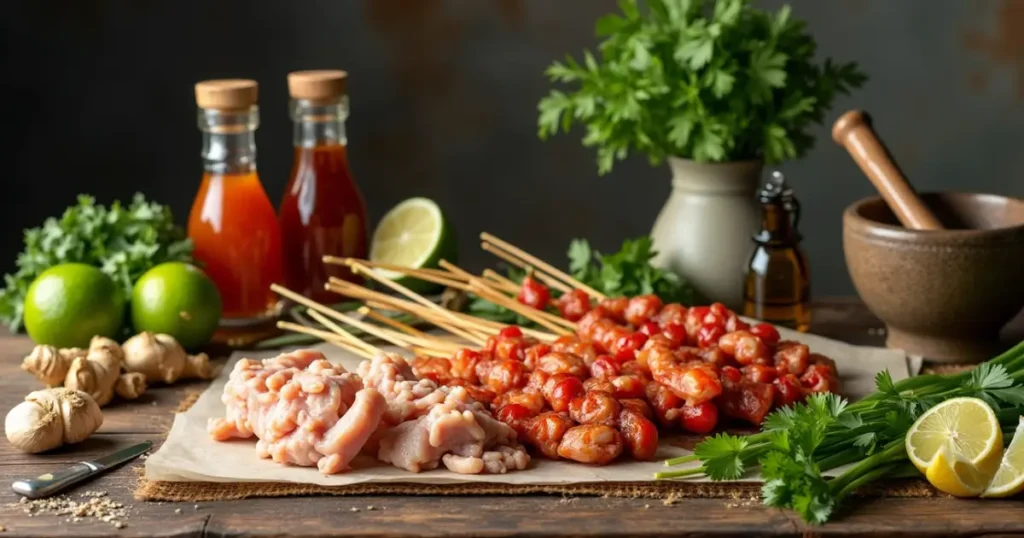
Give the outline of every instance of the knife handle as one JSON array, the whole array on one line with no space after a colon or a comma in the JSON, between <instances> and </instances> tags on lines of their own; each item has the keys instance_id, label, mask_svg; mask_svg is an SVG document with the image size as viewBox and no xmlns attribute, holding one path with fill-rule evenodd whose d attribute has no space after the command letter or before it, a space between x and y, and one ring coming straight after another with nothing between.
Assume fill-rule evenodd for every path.
<instances>
[{"instance_id":1,"label":"knife handle","mask_svg":"<svg viewBox=\"0 0 1024 538\"><path fill-rule=\"evenodd\" d=\"M51 496L67 488L88 478L101 470L99 466L89 464L84 462L80 462L53 473L44 474L32 479L14 481L12 488L15 493L31 499L41 498Z\"/></svg>"}]
</instances>

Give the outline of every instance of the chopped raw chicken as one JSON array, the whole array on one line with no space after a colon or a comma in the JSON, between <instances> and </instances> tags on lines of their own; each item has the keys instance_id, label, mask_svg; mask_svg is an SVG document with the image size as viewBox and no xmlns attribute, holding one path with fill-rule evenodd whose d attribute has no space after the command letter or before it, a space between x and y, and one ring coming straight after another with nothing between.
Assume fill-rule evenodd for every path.
<instances>
[{"instance_id":1,"label":"chopped raw chicken","mask_svg":"<svg viewBox=\"0 0 1024 538\"><path fill-rule=\"evenodd\" d=\"M213 438L220 441L236 438L258 437L257 451L260 456L279 462L303 466L316 466L324 474L334 474L345 470L380 424L388 406L383 396L374 388L365 388L357 375L345 371L343 367L328 362L320 352L302 350L261 361L242 359L235 365L221 399L226 404L226 418L210 420L208 430Z\"/></svg>"},{"instance_id":2,"label":"chopped raw chicken","mask_svg":"<svg viewBox=\"0 0 1024 538\"><path fill-rule=\"evenodd\" d=\"M497 420L462 387L440 387L429 379L417 380L405 359L396 355L385 354L360 364L359 372L366 386L375 388L385 397L389 408L384 422L395 425L379 433L378 459L413 472L436 468L441 462L451 471L464 474L495 473L524 469L530 460L523 446L516 442L516 433L507 425Z\"/></svg>"}]
</instances>

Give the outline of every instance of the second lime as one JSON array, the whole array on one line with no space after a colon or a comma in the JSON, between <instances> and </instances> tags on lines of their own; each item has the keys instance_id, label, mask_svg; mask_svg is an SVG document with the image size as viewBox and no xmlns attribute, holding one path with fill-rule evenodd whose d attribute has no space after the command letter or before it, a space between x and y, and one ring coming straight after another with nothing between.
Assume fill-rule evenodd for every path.
<instances>
[{"instance_id":1,"label":"second lime","mask_svg":"<svg viewBox=\"0 0 1024 538\"><path fill-rule=\"evenodd\" d=\"M131 301L131 316L134 329L138 332L145 331L168 334L174 337L187 349L195 349L208 343L216 330L222 311L222 303L218 290L210 278L199 268L185 263L171 262L156 266L141 276L134 286Z\"/></svg>"}]
</instances>

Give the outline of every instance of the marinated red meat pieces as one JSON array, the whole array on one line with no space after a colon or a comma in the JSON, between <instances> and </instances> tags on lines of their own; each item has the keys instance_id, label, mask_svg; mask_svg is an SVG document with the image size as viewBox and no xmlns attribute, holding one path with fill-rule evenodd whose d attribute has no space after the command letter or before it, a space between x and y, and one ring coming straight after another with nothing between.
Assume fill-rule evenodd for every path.
<instances>
[{"instance_id":1,"label":"marinated red meat pieces","mask_svg":"<svg viewBox=\"0 0 1024 538\"><path fill-rule=\"evenodd\" d=\"M605 465L616 459L622 452L624 447L622 437L617 430L607 425L593 424L586 424L573 427L566 431L557 449L557 455L576 462L600 465Z\"/></svg>"}]
</instances>

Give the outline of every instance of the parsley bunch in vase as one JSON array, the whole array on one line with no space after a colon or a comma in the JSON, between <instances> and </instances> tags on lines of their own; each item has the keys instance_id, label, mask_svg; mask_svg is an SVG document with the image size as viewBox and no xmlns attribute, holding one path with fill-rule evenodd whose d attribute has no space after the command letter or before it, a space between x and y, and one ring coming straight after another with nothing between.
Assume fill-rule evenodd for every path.
<instances>
[{"instance_id":1,"label":"parsley bunch in vase","mask_svg":"<svg viewBox=\"0 0 1024 538\"><path fill-rule=\"evenodd\" d=\"M620 0L621 13L604 16L595 25L602 40L596 54L585 50L581 62L571 57L548 67L547 76L567 90L553 90L539 102L539 133L542 139L580 123L585 129L583 145L595 148L599 174L611 173L615 162L627 158L631 152L645 154L653 166L667 161L672 172L672 194L657 219L652 232L658 265L684 276L705 300L722 302L735 309L741 308L744 275L759 217L755 196L763 166L803 157L813 146L812 128L822 122L835 97L861 85L866 79L854 63L815 62L815 41L802 22L792 19L788 5L773 13L754 8L748 0Z\"/></svg>"}]
</instances>

